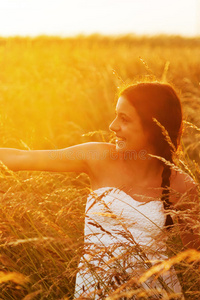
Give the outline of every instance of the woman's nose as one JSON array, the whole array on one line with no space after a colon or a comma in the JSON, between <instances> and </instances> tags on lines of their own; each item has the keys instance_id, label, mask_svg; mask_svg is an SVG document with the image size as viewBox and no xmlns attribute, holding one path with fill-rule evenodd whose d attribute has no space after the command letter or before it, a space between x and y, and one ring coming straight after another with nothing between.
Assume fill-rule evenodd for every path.
<instances>
[{"instance_id":1,"label":"woman's nose","mask_svg":"<svg viewBox=\"0 0 200 300\"><path fill-rule=\"evenodd\" d=\"M116 132L120 130L120 127L116 120L116 117L112 122L109 127L109 130L112 131Z\"/></svg>"}]
</instances>

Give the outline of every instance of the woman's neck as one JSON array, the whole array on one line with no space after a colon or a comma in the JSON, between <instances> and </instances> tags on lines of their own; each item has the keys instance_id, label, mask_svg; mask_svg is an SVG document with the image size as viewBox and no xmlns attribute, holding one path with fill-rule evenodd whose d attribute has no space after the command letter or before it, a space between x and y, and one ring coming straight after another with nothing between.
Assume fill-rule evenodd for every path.
<instances>
[{"instance_id":1,"label":"woman's neck","mask_svg":"<svg viewBox=\"0 0 200 300\"><path fill-rule=\"evenodd\" d=\"M120 164L124 171L130 172L130 175L134 173L134 176L138 182L143 182L148 181L149 178L152 178L160 176L161 177L163 170L163 166L161 162L156 158L152 157L145 152L144 154L136 155L134 152L131 156L130 151L127 155L127 153L120 153L119 158Z\"/></svg>"}]
</instances>

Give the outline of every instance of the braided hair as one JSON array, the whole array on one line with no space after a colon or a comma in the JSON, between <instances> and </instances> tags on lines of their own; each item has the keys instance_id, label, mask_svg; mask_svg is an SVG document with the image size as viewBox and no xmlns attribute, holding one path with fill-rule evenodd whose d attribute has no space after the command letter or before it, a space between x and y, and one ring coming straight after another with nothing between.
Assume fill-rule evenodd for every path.
<instances>
[{"instance_id":1,"label":"braided hair","mask_svg":"<svg viewBox=\"0 0 200 300\"><path fill-rule=\"evenodd\" d=\"M120 92L118 96L124 96L135 108L140 118L143 127L146 132L149 143L154 147L156 155L163 158L167 161L173 163L173 155L179 146L182 128L182 110L180 100L171 85L155 82L149 83L141 83L129 86ZM170 209L169 193L171 170L170 165L162 162L163 166L162 179L161 187L163 188L161 198L164 208L166 211ZM165 226L168 228L173 225L173 221L170 215L167 213ZM163 130L168 133L169 141L163 133ZM159 123L162 126L158 126Z\"/></svg>"},{"instance_id":2,"label":"braided hair","mask_svg":"<svg viewBox=\"0 0 200 300\"><path fill-rule=\"evenodd\" d=\"M163 202L163 204L165 211L169 210L170 208L169 194L170 180L171 171L170 167L165 165L162 174L162 181L161 186L163 189L161 199ZM167 213L166 218L165 225L168 230L173 224L173 221L171 215Z\"/></svg>"}]
</instances>

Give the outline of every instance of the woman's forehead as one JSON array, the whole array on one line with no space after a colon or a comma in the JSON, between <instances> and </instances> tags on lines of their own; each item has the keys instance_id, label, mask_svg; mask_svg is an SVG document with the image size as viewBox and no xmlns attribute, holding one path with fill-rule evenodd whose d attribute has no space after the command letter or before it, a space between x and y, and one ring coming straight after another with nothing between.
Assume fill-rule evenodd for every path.
<instances>
[{"instance_id":1,"label":"woman's forehead","mask_svg":"<svg viewBox=\"0 0 200 300\"><path fill-rule=\"evenodd\" d=\"M116 107L116 111L117 113L121 113L126 114L131 117L136 114L137 114L137 112L134 106L132 105L131 104L125 97L121 96L120 96L117 102Z\"/></svg>"}]
</instances>

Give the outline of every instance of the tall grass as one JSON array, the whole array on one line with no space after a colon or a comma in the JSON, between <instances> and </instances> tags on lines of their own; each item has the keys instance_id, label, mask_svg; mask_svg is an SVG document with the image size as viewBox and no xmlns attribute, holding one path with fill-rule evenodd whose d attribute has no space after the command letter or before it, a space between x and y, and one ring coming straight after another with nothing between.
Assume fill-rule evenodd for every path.
<instances>
[{"instance_id":1,"label":"tall grass","mask_svg":"<svg viewBox=\"0 0 200 300\"><path fill-rule=\"evenodd\" d=\"M199 133L200 91L199 87L200 75L199 52L200 44L198 39L184 39L180 37L154 37L150 38L129 36L119 37L104 37L96 35L94 36L63 39L55 37L21 38L0 38L0 121L1 127L0 146L24 149L56 149L88 141L109 141L110 137L108 126L114 116L114 108L116 97L116 92L121 85L142 80L156 79L171 82L176 88L181 98L185 121L182 143L182 148L179 152L179 167L192 175L198 185L200 180ZM0 262L1 266L0 281L0 299L66 299L73 297L74 282L77 265L82 252L83 237L84 207L89 190L89 180L86 175L72 173L20 172L13 173L1 165L0 198L0 222L1 246ZM180 240L178 227L176 225L169 235L168 248L169 255L176 258L171 261L177 270L186 299L199 299L199 252L185 252ZM150 295L146 295L127 279L110 294L110 298L131 297L136 293L138 299L150 299ZM191 220L195 228L199 227L199 217L194 208L184 212L185 220ZM169 299L170 295L163 293L163 299ZM159 271L166 266L161 263ZM187 194L183 201L187 201ZM152 269L152 276L156 269Z\"/></svg>"}]
</instances>

